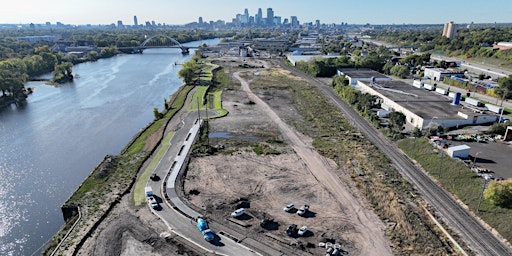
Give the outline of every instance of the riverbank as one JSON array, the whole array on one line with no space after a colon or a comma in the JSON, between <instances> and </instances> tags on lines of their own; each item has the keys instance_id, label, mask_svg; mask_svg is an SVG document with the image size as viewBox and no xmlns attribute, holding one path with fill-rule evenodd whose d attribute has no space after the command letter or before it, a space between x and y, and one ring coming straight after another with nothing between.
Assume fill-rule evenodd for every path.
<instances>
[{"instance_id":1,"label":"riverbank","mask_svg":"<svg viewBox=\"0 0 512 256\"><path fill-rule=\"evenodd\" d=\"M45 248L42 255L50 255L63 239L74 224L75 216L80 215L81 219L64 242L58 249L57 254L64 254L77 252L86 240L119 202L124 195L129 193L136 180L138 172L148 158L159 145L167 125L172 118L183 106L188 94L193 88L192 86L182 86L177 92L172 95L168 103L169 108L163 111L163 118L154 121L141 130L128 144L119 155L106 157L91 173L61 208L66 222Z\"/></svg>"},{"instance_id":2,"label":"riverbank","mask_svg":"<svg viewBox=\"0 0 512 256\"><path fill-rule=\"evenodd\" d=\"M134 191L135 195L140 194L149 176L148 172L152 163L147 159L151 156L159 153L154 151L159 148L165 135L165 130L174 129L179 120L175 120L178 111L193 111L209 109L216 109L220 114L209 118L214 118L226 115L227 111L221 109L221 91L209 92L209 86L182 86L166 103L167 108L162 111L163 117L152 122L136 135L121 152L119 156L107 156L93 171L66 202L62 207L63 216L66 222L59 232L53 238L50 244L45 248L44 255L49 255L58 247L58 252L78 252L98 228L109 216L115 215L114 210L116 206L126 200L124 196ZM203 65L203 74L209 78L203 82L208 85L212 83L212 77L218 65ZM140 208L140 203L135 197L135 206ZM185 106L188 97L189 104ZM195 94L190 96L191 91ZM171 239L180 239L176 237ZM62 244L58 245L64 240Z\"/></svg>"}]
</instances>

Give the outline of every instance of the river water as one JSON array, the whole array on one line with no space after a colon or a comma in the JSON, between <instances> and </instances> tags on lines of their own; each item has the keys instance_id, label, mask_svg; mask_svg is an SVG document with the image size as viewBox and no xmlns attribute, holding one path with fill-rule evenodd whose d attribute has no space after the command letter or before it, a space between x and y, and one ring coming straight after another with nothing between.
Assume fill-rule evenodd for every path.
<instances>
[{"instance_id":1,"label":"river water","mask_svg":"<svg viewBox=\"0 0 512 256\"><path fill-rule=\"evenodd\" d=\"M122 55L74 66L73 73L80 76L73 82L57 87L48 86L40 82L31 82L26 85L35 88L34 93L28 97L26 105L0 110L0 255L28 255L39 254L42 246L56 233L63 223L60 207L69 197L102 159L108 154L117 154L137 132L153 120L153 108L163 109L164 99L168 99L182 84L177 74L180 66L174 64L186 62L192 55L182 56L180 49L148 49L142 54ZM188 46L197 46L204 43L210 45L217 44L219 39L184 44Z\"/></svg>"}]
</instances>

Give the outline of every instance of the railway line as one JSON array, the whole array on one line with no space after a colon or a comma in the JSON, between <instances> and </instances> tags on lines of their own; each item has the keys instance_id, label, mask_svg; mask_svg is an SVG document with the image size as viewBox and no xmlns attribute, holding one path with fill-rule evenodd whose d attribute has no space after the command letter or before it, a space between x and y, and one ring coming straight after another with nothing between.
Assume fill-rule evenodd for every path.
<instances>
[{"instance_id":1,"label":"railway line","mask_svg":"<svg viewBox=\"0 0 512 256\"><path fill-rule=\"evenodd\" d=\"M436 211L438 211L444 220L453 230L457 231L466 243L473 251L479 255L512 255L512 250L506 243L496 236L477 219L473 214L458 203L453 196L443 189L424 172L419 168L392 142L362 117L349 105L340 98L332 89L328 87L321 81L303 74L283 64L282 67L307 80L316 87L333 102L346 118L386 156L403 176L417 189Z\"/></svg>"}]
</instances>

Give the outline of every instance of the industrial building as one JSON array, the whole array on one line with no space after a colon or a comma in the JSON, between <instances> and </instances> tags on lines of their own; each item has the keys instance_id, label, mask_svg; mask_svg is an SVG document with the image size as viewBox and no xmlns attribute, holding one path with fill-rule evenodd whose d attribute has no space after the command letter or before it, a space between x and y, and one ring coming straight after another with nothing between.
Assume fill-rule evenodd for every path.
<instances>
[{"instance_id":1,"label":"industrial building","mask_svg":"<svg viewBox=\"0 0 512 256\"><path fill-rule=\"evenodd\" d=\"M295 66L297 62L302 61L308 62L309 61L319 59L333 58L337 58L340 56L338 55L301 55L287 54L286 57L290 63L294 66Z\"/></svg>"},{"instance_id":2,"label":"industrial building","mask_svg":"<svg viewBox=\"0 0 512 256\"><path fill-rule=\"evenodd\" d=\"M428 79L431 79L435 81L442 81L445 77L449 77L453 76L458 77L464 77L464 72L459 70L451 69L438 68L426 67L424 71L424 77Z\"/></svg>"},{"instance_id":3,"label":"industrial building","mask_svg":"<svg viewBox=\"0 0 512 256\"><path fill-rule=\"evenodd\" d=\"M359 81L389 81L392 79L380 73L370 69L364 69L346 68L344 69L338 69L337 71L337 75L343 75L349 80L349 84L353 86L357 85L358 80Z\"/></svg>"},{"instance_id":4,"label":"industrial building","mask_svg":"<svg viewBox=\"0 0 512 256\"><path fill-rule=\"evenodd\" d=\"M461 101L463 96L459 93L451 94L453 98L443 93L429 90L425 88L419 88L401 81L389 80L379 80L370 81L358 80L357 84L357 88L363 92L377 96L381 100L381 105L385 110L402 112L406 117L406 122L415 127L423 129L428 128L431 123L437 124L447 128L469 125L475 125L495 122L498 117L495 113L487 110L487 108L474 106Z\"/></svg>"}]
</instances>

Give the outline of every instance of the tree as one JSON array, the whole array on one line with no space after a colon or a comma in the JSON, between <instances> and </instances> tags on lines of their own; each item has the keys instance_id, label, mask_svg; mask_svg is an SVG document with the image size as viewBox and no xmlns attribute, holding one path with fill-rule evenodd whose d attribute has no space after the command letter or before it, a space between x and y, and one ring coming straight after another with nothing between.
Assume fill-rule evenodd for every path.
<instances>
[{"instance_id":1,"label":"tree","mask_svg":"<svg viewBox=\"0 0 512 256\"><path fill-rule=\"evenodd\" d=\"M0 62L0 89L2 93L2 96L8 96L16 99L19 98L25 98L24 89L24 84L27 80L28 76L26 72L26 65L21 59L13 58Z\"/></svg>"},{"instance_id":2,"label":"tree","mask_svg":"<svg viewBox=\"0 0 512 256\"><path fill-rule=\"evenodd\" d=\"M496 181L491 181L487 187L484 192L484 199L491 201L495 205L502 207L508 208L512 208L512 178L500 182Z\"/></svg>"},{"instance_id":3,"label":"tree","mask_svg":"<svg viewBox=\"0 0 512 256\"><path fill-rule=\"evenodd\" d=\"M410 72L409 68L403 65L394 65L390 70L391 75L399 77L403 79L409 76Z\"/></svg>"},{"instance_id":4,"label":"tree","mask_svg":"<svg viewBox=\"0 0 512 256\"><path fill-rule=\"evenodd\" d=\"M63 83L74 80L73 79L72 70L73 64L70 62L63 62L63 63L56 65L54 70L53 72L53 76L52 81L56 82L57 83Z\"/></svg>"},{"instance_id":5,"label":"tree","mask_svg":"<svg viewBox=\"0 0 512 256\"><path fill-rule=\"evenodd\" d=\"M159 119L163 118L164 115L158 111L158 108L154 108L153 111L154 116L155 120L159 120Z\"/></svg>"},{"instance_id":6,"label":"tree","mask_svg":"<svg viewBox=\"0 0 512 256\"><path fill-rule=\"evenodd\" d=\"M504 136L505 135L508 124L506 123L496 123L492 125L491 126L485 133L488 134L500 135Z\"/></svg>"},{"instance_id":7,"label":"tree","mask_svg":"<svg viewBox=\"0 0 512 256\"><path fill-rule=\"evenodd\" d=\"M98 60L99 57L97 52L95 51L90 51L86 56L87 60L91 61L95 61Z\"/></svg>"},{"instance_id":8,"label":"tree","mask_svg":"<svg viewBox=\"0 0 512 256\"><path fill-rule=\"evenodd\" d=\"M100 52L100 56L103 58L106 58L114 56L120 52L116 46L109 46L111 47L107 47L103 48Z\"/></svg>"},{"instance_id":9,"label":"tree","mask_svg":"<svg viewBox=\"0 0 512 256\"><path fill-rule=\"evenodd\" d=\"M392 132L399 133L404 129L404 125L406 121L406 118L404 114L400 112L394 111L389 114L389 126Z\"/></svg>"},{"instance_id":10,"label":"tree","mask_svg":"<svg viewBox=\"0 0 512 256\"><path fill-rule=\"evenodd\" d=\"M504 77L499 79L498 82L499 86L500 87L496 88L495 93L500 97L502 101L500 105L502 105L504 100L507 99L512 98L512 75L507 76L509 77Z\"/></svg>"},{"instance_id":11,"label":"tree","mask_svg":"<svg viewBox=\"0 0 512 256\"><path fill-rule=\"evenodd\" d=\"M343 75L337 75L333 77L332 82L332 86L335 87L347 86L349 84L349 80Z\"/></svg>"},{"instance_id":12,"label":"tree","mask_svg":"<svg viewBox=\"0 0 512 256\"><path fill-rule=\"evenodd\" d=\"M394 64L390 61L387 61L385 65L383 67L383 73L388 75L391 74L391 68L392 68L396 65Z\"/></svg>"},{"instance_id":13,"label":"tree","mask_svg":"<svg viewBox=\"0 0 512 256\"><path fill-rule=\"evenodd\" d=\"M418 138L422 136L422 132L420 128L416 127L411 131L411 136Z\"/></svg>"},{"instance_id":14,"label":"tree","mask_svg":"<svg viewBox=\"0 0 512 256\"><path fill-rule=\"evenodd\" d=\"M194 84L195 77L195 73L193 70L189 69L181 69L179 72L179 76L184 80L185 84L190 85Z\"/></svg>"}]
</instances>

